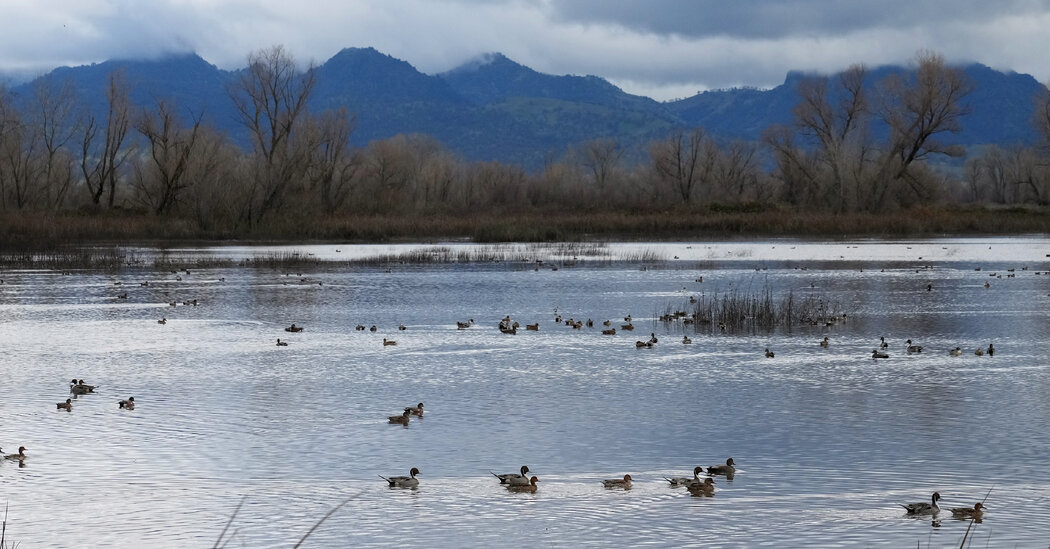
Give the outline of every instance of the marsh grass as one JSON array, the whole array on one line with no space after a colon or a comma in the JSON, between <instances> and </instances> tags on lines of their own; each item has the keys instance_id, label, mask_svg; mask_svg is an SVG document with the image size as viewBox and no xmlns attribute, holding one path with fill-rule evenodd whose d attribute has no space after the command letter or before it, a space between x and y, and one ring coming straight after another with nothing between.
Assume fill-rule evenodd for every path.
<instances>
[{"instance_id":1,"label":"marsh grass","mask_svg":"<svg viewBox=\"0 0 1050 549\"><path fill-rule=\"evenodd\" d=\"M3 520L0 526L0 549L17 549L21 543L15 542L8 542L6 539L6 529L9 507L9 503L5 503L5 511Z\"/></svg>"},{"instance_id":2,"label":"marsh grass","mask_svg":"<svg viewBox=\"0 0 1050 549\"><path fill-rule=\"evenodd\" d=\"M212 548L215 549L224 549L236 536L239 530L235 530L228 536L226 535L248 496L244 496L232 513ZM356 497L351 496L332 508L312 525L293 547L293 549L298 549L311 534L336 512Z\"/></svg>"},{"instance_id":3,"label":"marsh grass","mask_svg":"<svg viewBox=\"0 0 1050 549\"><path fill-rule=\"evenodd\" d=\"M687 308L677 308L669 304L658 318L665 324L676 322L687 316L694 321L697 331L707 330L744 331L770 331L780 328L789 329L802 326L824 326L841 321L845 317L836 305L822 297L808 296L798 299L792 291L776 300L768 287L758 292L732 292L710 296L702 295Z\"/></svg>"}]
</instances>

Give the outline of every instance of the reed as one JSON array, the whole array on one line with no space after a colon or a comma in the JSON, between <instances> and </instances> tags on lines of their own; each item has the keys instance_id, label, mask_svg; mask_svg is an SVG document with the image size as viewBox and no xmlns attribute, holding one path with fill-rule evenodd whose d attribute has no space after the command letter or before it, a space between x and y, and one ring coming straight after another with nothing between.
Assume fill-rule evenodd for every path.
<instances>
[{"instance_id":1,"label":"reed","mask_svg":"<svg viewBox=\"0 0 1050 549\"><path fill-rule=\"evenodd\" d=\"M768 287L758 292L732 292L710 296L702 295L689 307L683 309L668 305L658 319L665 324L676 322L687 316L693 320L697 330L753 331L770 331L781 328L789 329L802 326L818 326L834 324L846 316L838 312L838 306L821 297L809 296L797 299L792 291L776 300Z\"/></svg>"}]
</instances>

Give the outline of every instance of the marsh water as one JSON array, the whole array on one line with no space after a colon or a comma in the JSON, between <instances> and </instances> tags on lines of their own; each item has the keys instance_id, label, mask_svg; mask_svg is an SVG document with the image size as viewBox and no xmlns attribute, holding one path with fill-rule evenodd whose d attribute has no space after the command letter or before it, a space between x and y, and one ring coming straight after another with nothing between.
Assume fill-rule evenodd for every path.
<instances>
[{"instance_id":1,"label":"marsh water","mask_svg":"<svg viewBox=\"0 0 1050 549\"><path fill-rule=\"evenodd\" d=\"M588 251L530 246L500 248L501 261L346 261L377 256L393 257L429 246L322 245L135 250L136 258L224 258L228 264L170 272L143 261L114 270L0 270L0 444L6 454L26 446L26 461L0 460L0 504L8 506L5 539L22 547L211 547L223 531L229 547L291 547L336 505L346 503L313 531L303 546L544 547L670 546L958 547L967 531L973 547L1047 547L1050 534L1050 240L1036 237L845 242L777 241L603 244ZM659 321L660 315L724 297L767 294L820 305L845 320L764 327ZM714 497L697 497L662 480L729 458L738 466L733 480L717 477ZM928 500L938 490L943 508L986 502L983 522L907 517L899 504ZM525 463L540 480L536 493L509 493L489 472L515 472ZM239 263L246 258L291 251L316 260L308 266L268 268ZM71 412L56 409L74 377L99 386L95 393L76 397ZM406 475L412 466L421 470L419 489L391 489L378 475ZM426 413L403 428L386 418L422 400ZM628 474L635 479L631 490L604 489L600 480ZM602 336L603 320L619 328L630 314L635 331ZM501 334L496 325L507 315L523 325L516 335ZM870 358L881 336L889 342L887 360ZM576 329L554 322L556 315L596 324ZM454 244L453 254L483 251L481 246ZM120 410L117 401L134 395L137 409ZM635 349L651 332L660 339L652 348ZM907 338L924 347L919 355L904 352ZM994 357L973 354L994 342ZM282 330L293 323L305 328L297 334ZM456 321L476 320L460 331Z\"/></svg>"}]
</instances>

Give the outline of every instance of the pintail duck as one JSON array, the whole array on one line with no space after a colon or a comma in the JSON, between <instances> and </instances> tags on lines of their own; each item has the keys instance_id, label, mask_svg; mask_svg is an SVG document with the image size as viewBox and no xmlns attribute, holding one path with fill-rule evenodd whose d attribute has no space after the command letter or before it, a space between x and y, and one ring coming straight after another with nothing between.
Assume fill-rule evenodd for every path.
<instances>
[{"instance_id":1,"label":"pintail duck","mask_svg":"<svg viewBox=\"0 0 1050 549\"><path fill-rule=\"evenodd\" d=\"M632 479L629 474L625 474L622 479L607 479L602 481L604 487L609 488L618 488L631 489L631 483Z\"/></svg>"},{"instance_id":2,"label":"pintail duck","mask_svg":"<svg viewBox=\"0 0 1050 549\"><path fill-rule=\"evenodd\" d=\"M398 343L394 340L389 340L385 338L383 340L383 345L386 346L394 346Z\"/></svg>"},{"instance_id":3,"label":"pintail duck","mask_svg":"<svg viewBox=\"0 0 1050 549\"><path fill-rule=\"evenodd\" d=\"M888 348L889 346L888 342L886 342L885 337L880 337L880 342L881 340L880 347L881 348Z\"/></svg>"},{"instance_id":4,"label":"pintail duck","mask_svg":"<svg viewBox=\"0 0 1050 549\"><path fill-rule=\"evenodd\" d=\"M687 336L683 336L682 343L685 344L691 344L692 342L692 340Z\"/></svg>"},{"instance_id":5,"label":"pintail duck","mask_svg":"<svg viewBox=\"0 0 1050 549\"><path fill-rule=\"evenodd\" d=\"M57 409L63 410L70 411L72 410L72 406L71 399L67 398L65 402L63 402L57 403Z\"/></svg>"},{"instance_id":6,"label":"pintail duck","mask_svg":"<svg viewBox=\"0 0 1050 549\"><path fill-rule=\"evenodd\" d=\"M890 357L887 353L881 352L873 348L872 353L872 358L875 359L885 359Z\"/></svg>"},{"instance_id":7,"label":"pintail duck","mask_svg":"<svg viewBox=\"0 0 1050 549\"><path fill-rule=\"evenodd\" d=\"M655 344L658 342L658 338L655 335L655 333L651 333L651 336L649 340L649 343Z\"/></svg>"},{"instance_id":8,"label":"pintail duck","mask_svg":"<svg viewBox=\"0 0 1050 549\"><path fill-rule=\"evenodd\" d=\"M389 423L394 424L400 424L408 427L410 417L412 413L409 409L406 409L402 415L394 416L388 416Z\"/></svg>"},{"instance_id":9,"label":"pintail duck","mask_svg":"<svg viewBox=\"0 0 1050 549\"><path fill-rule=\"evenodd\" d=\"M954 518L971 519L980 519L983 514L983 503L979 502L971 508L951 508L950 510Z\"/></svg>"},{"instance_id":10,"label":"pintail duck","mask_svg":"<svg viewBox=\"0 0 1050 549\"><path fill-rule=\"evenodd\" d=\"M993 356L995 351L993 346L994 345L990 343L986 351L989 356Z\"/></svg>"},{"instance_id":11,"label":"pintail duck","mask_svg":"<svg viewBox=\"0 0 1050 549\"><path fill-rule=\"evenodd\" d=\"M765 357L768 358L774 358L775 356L774 352L773 352L768 348L766 348L765 351Z\"/></svg>"},{"instance_id":12,"label":"pintail duck","mask_svg":"<svg viewBox=\"0 0 1050 549\"><path fill-rule=\"evenodd\" d=\"M276 342L276 346L288 346L288 343L285 341L283 341L279 338L277 338Z\"/></svg>"},{"instance_id":13,"label":"pintail duck","mask_svg":"<svg viewBox=\"0 0 1050 549\"><path fill-rule=\"evenodd\" d=\"M500 480L500 484L509 484L512 479L528 479L527 474L529 471L528 465L522 465L520 469L520 474L518 473L497 474L490 471L490 473Z\"/></svg>"},{"instance_id":14,"label":"pintail duck","mask_svg":"<svg viewBox=\"0 0 1050 549\"><path fill-rule=\"evenodd\" d=\"M117 403L120 409L134 410L135 405L135 401L133 396L125 400L121 400Z\"/></svg>"},{"instance_id":15,"label":"pintail duck","mask_svg":"<svg viewBox=\"0 0 1050 549\"><path fill-rule=\"evenodd\" d=\"M829 339L826 335L820 343L819 341L819 345L824 348L828 348L830 343Z\"/></svg>"},{"instance_id":16,"label":"pintail duck","mask_svg":"<svg viewBox=\"0 0 1050 549\"><path fill-rule=\"evenodd\" d=\"M735 463L733 458L728 458L725 464L712 466L708 467L707 472L709 474L716 475L731 475L735 474Z\"/></svg>"},{"instance_id":17,"label":"pintail duck","mask_svg":"<svg viewBox=\"0 0 1050 549\"><path fill-rule=\"evenodd\" d=\"M72 379L71 381L70 392L76 395L80 395L89 393L93 393L96 386L92 385L86 385L83 380Z\"/></svg>"},{"instance_id":18,"label":"pintail duck","mask_svg":"<svg viewBox=\"0 0 1050 549\"><path fill-rule=\"evenodd\" d=\"M961 356L962 352L960 347L956 347L956 348L950 350L949 353L950 356Z\"/></svg>"},{"instance_id":19,"label":"pintail duck","mask_svg":"<svg viewBox=\"0 0 1050 549\"><path fill-rule=\"evenodd\" d=\"M414 407L408 407L404 408L405 411L417 416L422 417L424 412L424 403L420 402Z\"/></svg>"},{"instance_id":20,"label":"pintail duck","mask_svg":"<svg viewBox=\"0 0 1050 549\"><path fill-rule=\"evenodd\" d=\"M413 467L410 471L410 476L399 476L385 477L381 475L377 475L379 476L388 482L390 487L410 488L414 488L418 486L419 482L415 475L421 474L417 468Z\"/></svg>"},{"instance_id":21,"label":"pintail duck","mask_svg":"<svg viewBox=\"0 0 1050 549\"><path fill-rule=\"evenodd\" d=\"M516 483L508 483L506 486L507 490L513 492L535 492L537 488L538 477L532 476L529 480L522 479L524 483L520 484Z\"/></svg>"},{"instance_id":22,"label":"pintail duck","mask_svg":"<svg viewBox=\"0 0 1050 549\"><path fill-rule=\"evenodd\" d=\"M303 331L303 327L297 326L293 323L291 326L287 327L284 329L286 332L290 332L295 333Z\"/></svg>"},{"instance_id":23,"label":"pintail duck","mask_svg":"<svg viewBox=\"0 0 1050 549\"><path fill-rule=\"evenodd\" d=\"M941 497L938 492L934 492L931 497L931 503L922 502L906 504L900 504L904 509L905 507L907 515L935 515L939 513L940 509L937 503Z\"/></svg>"},{"instance_id":24,"label":"pintail duck","mask_svg":"<svg viewBox=\"0 0 1050 549\"><path fill-rule=\"evenodd\" d=\"M25 453L26 449L24 446L19 446L18 453L3 455L4 459L11 460L15 460L19 461L23 460L27 457Z\"/></svg>"},{"instance_id":25,"label":"pintail duck","mask_svg":"<svg viewBox=\"0 0 1050 549\"><path fill-rule=\"evenodd\" d=\"M908 354L915 353L922 353L922 346L918 345L914 345L911 339L906 340L907 345L906 350Z\"/></svg>"},{"instance_id":26,"label":"pintail duck","mask_svg":"<svg viewBox=\"0 0 1050 549\"><path fill-rule=\"evenodd\" d=\"M703 467L694 467L693 477L663 477L669 482L671 486L682 486L687 485L693 482L700 482L699 474L704 472Z\"/></svg>"}]
</instances>

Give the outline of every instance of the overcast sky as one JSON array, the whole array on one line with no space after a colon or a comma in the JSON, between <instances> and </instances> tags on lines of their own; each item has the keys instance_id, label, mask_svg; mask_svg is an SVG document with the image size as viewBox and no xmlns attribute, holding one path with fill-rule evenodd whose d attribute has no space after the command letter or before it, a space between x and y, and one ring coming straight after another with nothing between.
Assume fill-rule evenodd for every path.
<instances>
[{"instance_id":1,"label":"overcast sky","mask_svg":"<svg viewBox=\"0 0 1050 549\"><path fill-rule=\"evenodd\" d=\"M921 49L937 51L953 62L977 61L996 68L1028 73L1045 83L1050 75L1050 0L344 0L0 0L0 73L40 74L57 66L87 64L113 58L148 58L172 52L195 52L225 70L243 66L249 52L281 43L300 60L322 63L344 47L372 47L406 61L426 73L442 72L487 52L501 52L516 61L548 74L598 74L629 92L664 100L690 96L701 90L740 86L768 87L781 83L788 70L833 72L858 62L874 65L909 62Z\"/></svg>"}]
</instances>

